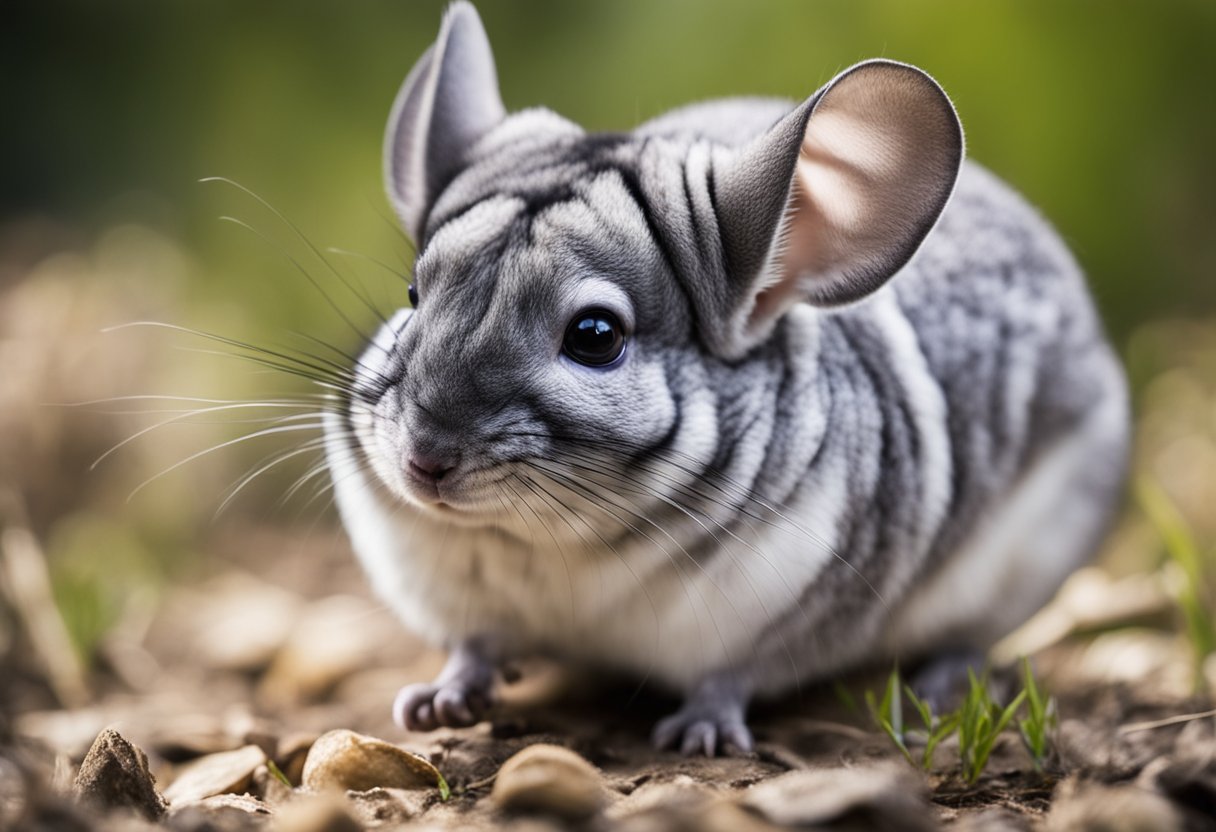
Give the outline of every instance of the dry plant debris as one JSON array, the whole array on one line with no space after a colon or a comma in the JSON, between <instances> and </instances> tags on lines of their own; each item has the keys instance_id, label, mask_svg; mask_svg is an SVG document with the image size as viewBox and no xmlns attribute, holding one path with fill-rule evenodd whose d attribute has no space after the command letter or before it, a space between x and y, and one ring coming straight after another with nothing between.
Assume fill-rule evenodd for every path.
<instances>
[{"instance_id":1,"label":"dry plant debris","mask_svg":"<svg viewBox=\"0 0 1216 832\"><path fill-rule=\"evenodd\" d=\"M365 791L378 788L415 789L423 788L430 789L446 789L446 784L438 769L425 758L378 739L361 735L349 730L335 730L322 735L312 746L304 763L302 777L304 787L315 791L338 790Z\"/></svg>"}]
</instances>

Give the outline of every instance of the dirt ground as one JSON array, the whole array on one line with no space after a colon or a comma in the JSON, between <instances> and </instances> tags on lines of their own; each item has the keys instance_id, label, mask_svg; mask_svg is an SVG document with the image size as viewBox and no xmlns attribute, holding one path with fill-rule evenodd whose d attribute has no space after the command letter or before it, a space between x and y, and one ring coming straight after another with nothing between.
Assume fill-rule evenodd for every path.
<instances>
[{"instance_id":1,"label":"dirt ground","mask_svg":"<svg viewBox=\"0 0 1216 832\"><path fill-rule=\"evenodd\" d=\"M102 646L103 666L89 677L87 694L74 707L58 707L35 669L6 668L3 746L0 750L0 828L30 829L337 830L369 828L662 830L859 829L1216 829L1216 741L1210 700L1189 695L1185 649L1153 621L1167 612L1152 590L1086 575L1023 638L1051 643L1036 653L1036 667L1060 705L1053 760L1037 773L1016 732L1003 734L979 783L967 787L957 775L958 747L952 739L938 750L931 775L909 766L885 737L834 688L805 690L800 698L752 709L757 751L744 757L705 759L654 752L647 742L651 724L676 704L653 693L540 665L524 667L493 720L470 729L408 735L392 725L388 707L399 685L432 677L443 657L414 643L371 596L337 533L286 534L235 528L220 542L205 576L148 609L133 599L126 618ZM451 791L446 797L425 764L378 746L336 765L347 773L319 787L319 762L304 763L316 738L338 728L385 740L433 762ZM1086 635L1087 617L1123 618L1126 626ZM847 681L855 700L883 683L874 675Z\"/></svg>"}]
</instances>

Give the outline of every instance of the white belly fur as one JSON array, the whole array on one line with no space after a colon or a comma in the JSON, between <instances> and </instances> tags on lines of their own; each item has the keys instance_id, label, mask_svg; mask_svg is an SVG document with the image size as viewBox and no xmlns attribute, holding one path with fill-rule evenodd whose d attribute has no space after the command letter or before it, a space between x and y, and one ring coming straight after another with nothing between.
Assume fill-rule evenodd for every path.
<instances>
[{"instance_id":1,"label":"white belly fur","mask_svg":"<svg viewBox=\"0 0 1216 832\"><path fill-rule=\"evenodd\" d=\"M436 645L449 647L466 636L492 634L511 652L547 650L650 677L682 691L691 687L708 671L744 661L753 653L755 637L796 601L800 589L812 582L839 542L829 536L816 545L808 535L836 528L835 518L844 508L843 476L825 476L788 510L799 528L778 529L754 523L752 533L739 533L746 543L721 536L728 549L699 567L679 546L655 533L653 537L664 542L665 552L648 543L613 557L592 558L573 550L555 551L539 524L530 566L528 546L512 546L479 530L434 522L399 504L390 506L335 441L329 454L338 505L354 547L376 592L392 607L409 629ZM676 563L680 574L658 568ZM474 558L478 549L489 556Z\"/></svg>"}]
</instances>

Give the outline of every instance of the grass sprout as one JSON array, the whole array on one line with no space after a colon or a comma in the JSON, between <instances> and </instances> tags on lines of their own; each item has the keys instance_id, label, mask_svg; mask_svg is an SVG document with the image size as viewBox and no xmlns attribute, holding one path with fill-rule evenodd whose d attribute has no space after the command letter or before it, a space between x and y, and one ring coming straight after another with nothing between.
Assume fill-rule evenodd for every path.
<instances>
[{"instance_id":1,"label":"grass sprout","mask_svg":"<svg viewBox=\"0 0 1216 832\"><path fill-rule=\"evenodd\" d=\"M1042 772L1046 761L1051 751L1052 736L1058 722L1056 703L1054 697L1046 696L1034 677L1029 659L1023 656L1022 663L1022 680L1026 706L1026 715L1018 719L1018 729L1027 750L1030 755L1036 772Z\"/></svg>"},{"instance_id":2,"label":"grass sprout","mask_svg":"<svg viewBox=\"0 0 1216 832\"><path fill-rule=\"evenodd\" d=\"M452 792L450 787L443 775L437 771L437 786L441 801L446 802L450 800L452 796Z\"/></svg>"},{"instance_id":3,"label":"grass sprout","mask_svg":"<svg viewBox=\"0 0 1216 832\"><path fill-rule=\"evenodd\" d=\"M267 759L266 764L270 774L290 789L293 787L290 781L273 759Z\"/></svg>"},{"instance_id":4,"label":"grass sprout","mask_svg":"<svg viewBox=\"0 0 1216 832\"><path fill-rule=\"evenodd\" d=\"M865 693L865 700L873 721L882 729L910 763L915 764L913 756L907 746L904 733L901 684L898 668L892 670L881 700L877 701L873 692L868 689Z\"/></svg>"},{"instance_id":5,"label":"grass sprout","mask_svg":"<svg viewBox=\"0 0 1216 832\"><path fill-rule=\"evenodd\" d=\"M848 688L838 679L833 681L833 692L838 702L850 713L854 715L860 715L860 710L855 698Z\"/></svg>"},{"instance_id":6,"label":"grass sprout","mask_svg":"<svg viewBox=\"0 0 1216 832\"><path fill-rule=\"evenodd\" d=\"M968 785L976 783L984 771L996 740L1009 724L1027 697L1027 690L1022 690L1004 709L990 697L986 682L976 677L975 673L968 668L968 691L959 712L958 731L961 773Z\"/></svg>"},{"instance_id":7,"label":"grass sprout","mask_svg":"<svg viewBox=\"0 0 1216 832\"><path fill-rule=\"evenodd\" d=\"M926 738L921 757L921 768L927 773L932 770L933 754L939 744L958 730L961 714L958 710L941 716L934 714L931 704L917 696L910 686L904 685L904 692L916 711L924 727Z\"/></svg>"},{"instance_id":8,"label":"grass sprout","mask_svg":"<svg viewBox=\"0 0 1216 832\"><path fill-rule=\"evenodd\" d=\"M934 753L943 742L956 734L958 738L961 777L969 785L976 783L984 772L998 737L1015 723L1036 772L1041 772L1053 749L1054 731L1058 722L1056 701L1046 693L1034 676L1029 660L1023 657L1021 677L1022 688L1009 704L1003 706L992 698L987 685L987 676L979 677L968 669L968 688L965 697L958 709L938 715L930 702L920 698L910 686L902 683L898 669L892 670L880 700L872 691L865 691L865 700L872 719L911 764L928 773L933 770ZM925 744L918 759L908 746L903 710L905 697L915 711L924 730Z\"/></svg>"},{"instance_id":9,"label":"grass sprout","mask_svg":"<svg viewBox=\"0 0 1216 832\"><path fill-rule=\"evenodd\" d=\"M1208 656L1216 652L1216 614L1207 600L1205 588L1208 584L1210 568L1201 556L1190 528L1161 486L1157 482L1143 476L1137 483L1137 493L1139 504L1162 539L1167 557L1177 568L1183 578L1175 593L1194 657L1194 678L1197 691L1204 685L1203 663Z\"/></svg>"}]
</instances>

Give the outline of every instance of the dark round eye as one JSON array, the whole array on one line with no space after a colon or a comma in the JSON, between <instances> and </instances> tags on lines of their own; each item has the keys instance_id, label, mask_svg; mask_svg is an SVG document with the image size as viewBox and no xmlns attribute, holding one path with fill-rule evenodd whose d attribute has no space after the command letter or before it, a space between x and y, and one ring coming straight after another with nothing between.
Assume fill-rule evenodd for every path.
<instances>
[{"instance_id":1,"label":"dark round eye","mask_svg":"<svg viewBox=\"0 0 1216 832\"><path fill-rule=\"evenodd\" d=\"M562 351L573 360L588 366L605 366L613 363L622 355L625 345L623 329L617 317L611 312L601 309L589 309L577 314L566 329Z\"/></svg>"},{"instance_id":2,"label":"dark round eye","mask_svg":"<svg viewBox=\"0 0 1216 832\"><path fill-rule=\"evenodd\" d=\"M408 287L408 297L411 307L417 308L419 304L419 298L417 288L415 283L410 283Z\"/></svg>"}]
</instances>

